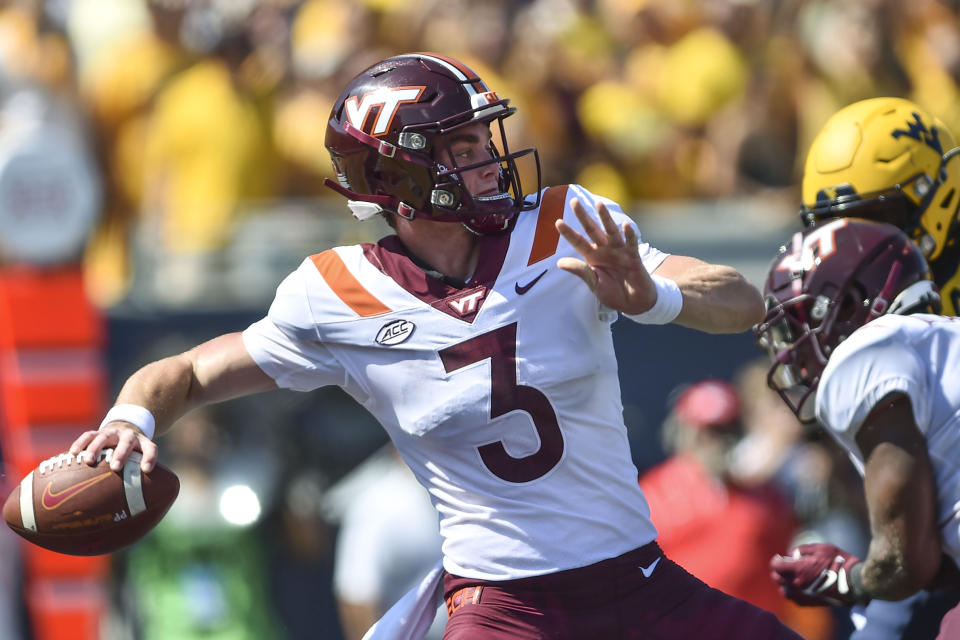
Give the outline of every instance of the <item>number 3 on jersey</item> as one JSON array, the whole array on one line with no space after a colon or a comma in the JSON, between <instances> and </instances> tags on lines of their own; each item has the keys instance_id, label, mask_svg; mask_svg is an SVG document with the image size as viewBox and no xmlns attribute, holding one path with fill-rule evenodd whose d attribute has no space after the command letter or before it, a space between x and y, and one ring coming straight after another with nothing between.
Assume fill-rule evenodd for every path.
<instances>
[{"instance_id":1,"label":"number 3 on jersey","mask_svg":"<svg viewBox=\"0 0 960 640\"><path fill-rule=\"evenodd\" d=\"M491 420L515 410L526 412L531 418L540 439L540 449L527 456L516 458L508 454L501 440L478 447L482 461L494 475L509 482L520 483L528 482L543 476L559 463L564 451L564 440L553 408L545 395L536 388L517 384L516 355L517 323L501 327L439 351L440 358L448 374L488 358L491 366Z\"/></svg>"}]
</instances>

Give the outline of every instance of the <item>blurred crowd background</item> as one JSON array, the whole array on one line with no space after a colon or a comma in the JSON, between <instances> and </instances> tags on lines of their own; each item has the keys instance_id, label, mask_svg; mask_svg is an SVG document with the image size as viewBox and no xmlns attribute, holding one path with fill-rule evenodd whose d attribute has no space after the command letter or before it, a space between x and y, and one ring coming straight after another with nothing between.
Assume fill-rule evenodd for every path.
<instances>
[{"instance_id":1,"label":"blurred crowd background","mask_svg":"<svg viewBox=\"0 0 960 640\"><path fill-rule=\"evenodd\" d=\"M351 221L341 198L324 192L322 180L333 175L322 141L331 104L348 80L368 64L403 51L436 51L462 59L519 109L507 122L512 145L539 148L545 184L578 183L622 203L639 223L678 203L706 204L714 225L688 231L702 235L743 222L714 203L748 203L778 229L798 227L799 179L806 148L827 118L844 104L880 95L909 96L960 132L960 3L955 0L203 0L6 0L0 3L0 264L76 262L82 267L89 296L110 320L108 361L113 388L141 364L227 330L240 330L265 310L278 281L306 255L337 244L377 238L385 228ZM191 415L162 442L163 455L184 481L180 500L159 529L131 552L116 556L107 639L286 638L359 639L366 625L410 580L435 543L428 528L399 532L384 505L417 505L417 493L377 495L376 491L406 491L404 477L375 423L336 390L303 397L280 392ZM694 354L696 339L664 328L652 339L680 351L662 355L688 366L662 378L675 387L710 376L736 382L743 404L731 475L744 487L776 485L793 513L792 540L826 536L853 552L864 551L859 482L831 444L798 424L767 388L749 336L721 338ZM675 395L661 394L645 417L624 400L635 454L641 473L677 451L658 437ZM71 206L90 231L87 242L61 247L48 235L13 244L13 229L32 212L57 212ZM650 348L635 329L615 328L624 364L624 396L632 395ZM843 638L850 630L842 615L791 617L809 638ZM371 536L362 553L349 550L343 530Z\"/></svg>"},{"instance_id":2,"label":"blurred crowd background","mask_svg":"<svg viewBox=\"0 0 960 640\"><path fill-rule=\"evenodd\" d=\"M509 122L518 144L539 147L548 184L577 182L621 202L757 194L794 200L799 165L813 136L831 112L856 100L881 95L910 96L956 130L960 129L960 103L956 81L960 66L960 34L956 1L824 0L357 0L6 0L0 19L0 96L5 127L16 127L20 119L55 121L81 139L93 156L101 184L102 217L86 257L95 298L107 307L125 298L136 272L131 247L134 230L147 227L150 248L187 258L161 277L190 281L186 274L238 236L237 222L252 211L281 207L275 200L316 199L331 168L322 144L329 107L347 81L369 63L401 51L435 50L464 59L520 109ZM193 305L196 292L188 286L166 296Z\"/></svg>"}]
</instances>

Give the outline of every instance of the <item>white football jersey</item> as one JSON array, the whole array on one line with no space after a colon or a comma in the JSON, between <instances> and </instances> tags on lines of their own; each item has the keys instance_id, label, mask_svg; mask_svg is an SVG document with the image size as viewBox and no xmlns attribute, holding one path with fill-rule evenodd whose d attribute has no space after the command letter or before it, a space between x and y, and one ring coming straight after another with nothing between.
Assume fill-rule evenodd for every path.
<instances>
[{"instance_id":1,"label":"white football jersey","mask_svg":"<svg viewBox=\"0 0 960 640\"><path fill-rule=\"evenodd\" d=\"M257 364L282 387L305 391L338 384L378 419L420 482L427 488L439 514L445 569L458 576L494 580L514 579L585 566L626 552L656 539L630 454L610 325L616 318L577 277L555 267L558 257L580 255L558 234L554 223L561 215L575 230L583 231L568 203L575 196L592 212L600 199L578 186L556 186L543 191L540 209L520 214L511 233L484 237L477 271L464 288L456 288L426 274L406 256L394 235L375 244L338 247L310 257L282 282L267 316L244 331L244 343ZM642 243L639 250L646 268L652 272L668 255ZM630 220L613 201L603 200L618 224Z\"/></svg>"},{"instance_id":2,"label":"white football jersey","mask_svg":"<svg viewBox=\"0 0 960 640\"><path fill-rule=\"evenodd\" d=\"M923 314L908 315L885 315L860 328L838 346L830 358L818 387L816 403L817 418L850 454L855 465L862 475L864 461L855 439L858 430L869 413L883 397L894 391L909 395L916 424L926 440L937 488L937 507L944 551L960 564L960 366L960 318Z\"/></svg>"}]
</instances>

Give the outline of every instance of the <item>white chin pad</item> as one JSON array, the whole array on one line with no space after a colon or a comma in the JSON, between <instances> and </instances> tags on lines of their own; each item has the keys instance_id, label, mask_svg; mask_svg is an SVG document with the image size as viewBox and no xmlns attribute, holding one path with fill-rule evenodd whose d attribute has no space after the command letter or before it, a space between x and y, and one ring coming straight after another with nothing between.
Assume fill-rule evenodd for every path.
<instances>
[{"instance_id":1,"label":"white chin pad","mask_svg":"<svg viewBox=\"0 0 960 640\"><path fill-rule=\"evenodd\" d=\"M347 206L352 212L355 218L362 221L375 216L383 212L385 210L379 205L361 201L348 200Z\"/></svg>"}]
</instances>

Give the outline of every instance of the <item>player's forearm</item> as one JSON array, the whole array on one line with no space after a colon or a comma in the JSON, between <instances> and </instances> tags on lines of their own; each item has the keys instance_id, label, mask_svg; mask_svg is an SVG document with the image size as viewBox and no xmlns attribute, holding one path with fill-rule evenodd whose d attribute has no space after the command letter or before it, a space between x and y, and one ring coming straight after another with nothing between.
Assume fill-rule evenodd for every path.
<instances>
[{"instance_id":1,"label":"player's forearm","mask_svg":"<svg viewBox=\"0 0 960 640\"><path fill-rule=\"evenodd\" d=\"M936 487L924 437L913 422L912 408L908 398L901 394L895 394L875 407L858 431L855 441L865 457L864 472L864 493L870 521L871 543L862 571L863 587L870 596L886 600L901 600L924 588L934 579L941 562L940 534L937 526Z\"/></svg>"},{"instance_id":2,"label":"player's forearm","mask_svg":"<svg viewBox=\"0 0 960 640\"><path fill-rule=\"evenodd\" d=\"M150 411L156 422L156 435L162 434L183 415L201 403L191 398L192 389L197 385L190 362L186 354L180 354L148 364L136 372L125 382L116 400L116 404L131 404L143 407Z\"/></svg>"},{"instance_id":3,"label":"player's forearm","mask_svg":"<svg viewBox=\"0 0 960 640\"><path fill-rule=\"evenodd\" d=\"M758 290L732 267L702 263L672 277L683 293L683 306L674 323L711 333L738 333L747 330L762 320L765 311L762 298Z\"/></svg>"},{"instance_id":4,"label":"player's forearm","mask_svg":"<svg viewBox=\"0 0 960 640\"><path fill-rule=\"evenodd\" d=\"M240 333L232 333L213 339L186 352L148 364L132 375L124 385L117 399L118 404L128 403L144 407L152 413L156 422L156 435L162 434L183 415L194 408L240 396L276 388L274 383L255 363L246 351Z\"/></svg>"},{"instance_id":5,"label":"player's forearm","mask_svg":"<svg viewBox=\"0 0 960 640\"><path fill-rule=\"evenodd\" d=\"M934 525L933 505L918 495L911 495L906 491L892 493L880 484L892 484L875 472L877 461L871 460L869 470L874 472L869 475L866 483L868 506L870 510L871 540L868 553L862 564L860 579L863 590L870 597L886 600L902 600L927 587L935 577L941 564L941 548L939 534ZM889 496L900 493L903 499L880 501L874 498L875 493Z\"/></svg>"},{"instance_id":6,"label":"player's forearm","mask_svg":"<svg viewBox=\"0 0 960 640\"><path fill-rule=\"evenodd\" d=\"M897 457L889 452L896 451L892 446L884 445L876 448L867 463L865 479L866 498L870 516L871 542L861 570L861 585L868 596L884 600L902 600L925 588L934 578L941 563L941 548L939 534L935 526L935 509L932 496L916 489L922 485L917 476L898 464Z\"/></svg>"},{"instance_id":7,"label":"player's forearm","mask_svg":"<svg viewBox=\"0 0 960 640\"><path fill-rule=\"evenodd\" d=\"M925 587L932 577L927 567L919 567L910 561L902 551L899 544L875 538L871 542L869 552L860 569L859 582L864 594L869 597L884 600L898 601L909 597Z\"/></svg>"}]
</instances>

